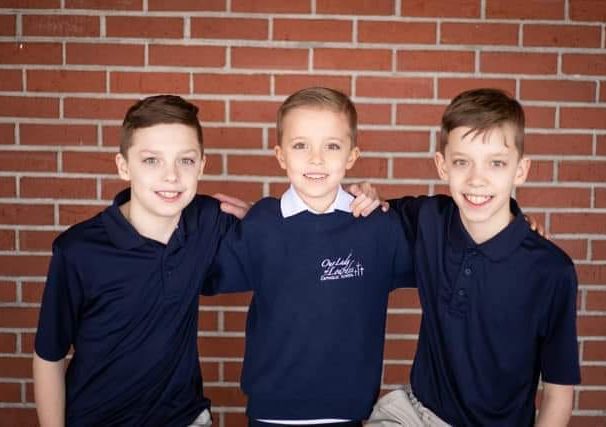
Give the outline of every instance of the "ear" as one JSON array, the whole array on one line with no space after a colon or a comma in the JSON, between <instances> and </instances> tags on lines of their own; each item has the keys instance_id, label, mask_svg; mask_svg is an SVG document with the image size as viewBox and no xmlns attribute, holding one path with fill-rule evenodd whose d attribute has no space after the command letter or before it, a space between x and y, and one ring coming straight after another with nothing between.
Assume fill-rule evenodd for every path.
<instances>
[{"instance_id":1,"label":"ear","mask_svg":"<svg viewBox=\"0 0 606 427\"><path fill-rule=\"evenodd\" d=\"M522 157L518 162L516 169L516 174L514 180L514 185L518 186L524 183L526 180L530 169L531 161L528 157Z\"/></svg>"},{"instance_id":2,"label":"ear","mask_svg":"<svg viewBox=\"0 0 606 427\"><path fill-rule=\"evenodd\" d=\"M204 169L206 162L206 156L207 155L203 154L201 159L200 164L198 175L198 179L201 179L203 174Z\"/></svg>"},{"instance_id":3,"label":"ear","mask_svg":"<svg viewBox=\"0 0 606 427\"><path fill-rule=\"evenodd\" d=\"M281 168L285 170L286 168L286 164L282 147L280 145L276 145L274 148L275 155Z\"/></svg>"},{"instance_id":4,"label":"ear","mask_svg":"<svg viewBox=\"0 0 606 427\"><path fill-rule=\"evenodd\" d=\"M353 147L355 148L351 149L347 160L346 166L346 170L350 170L353 166L360 155L360 151L358 147Z\"/></svg>"},{"instance_id":5,"label":"ear","mask_svg":"<svg viewBox=\"0 0 606 427\"><path fill-rule=\"evenodd\" d=\"M441 179L445 181L448 181L448 170L446 166L446 160L444 156L441 152L436 152L435 157L434 155L434 160L438 174Z\"/></svg>"},{"instance_id":6,"label":"ear","mask_svg":"<svg viewBox=\"0 0 606 427\"><path fill-rule=\"evenodd\" d=\"M118 174L121 179L126 181L130 181L130 178L127 159L120 153L118 153L115 157L115 161L117 168L117 170Z\"/></svg>"}]
</instances>

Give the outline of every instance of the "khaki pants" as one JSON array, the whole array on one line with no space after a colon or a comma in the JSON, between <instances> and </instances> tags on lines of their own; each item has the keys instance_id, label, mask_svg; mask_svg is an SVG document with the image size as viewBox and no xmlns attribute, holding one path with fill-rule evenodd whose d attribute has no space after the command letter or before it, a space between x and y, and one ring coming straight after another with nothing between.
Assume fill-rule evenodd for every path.
<instances>
[{"instance_id":1,"label":"khaki pants","mask_svg":"<svg viewBox=\"0 0 606 427\"><path fill-rule=\"evenodd\" d=\"M398 389L391 392L382 397L376 404L370 417L365 424L366 427L394 427L398 426L413 427L448 427L449 425L442 420L430 410L424 407L416 398L412 392L410 386L408 385L402 389Z\"/></svg>"},{"instance_id":2,"label":"khaki pants","mask_svg":"<svg viewBox=\"0 0 606 427\"><path fill-rule=\"evenodd\" d=\"M209 427L212 425L212 421L209 410L205 408L205 410L201 412L199 416L188 426L190 427Z\"/></svg>"}]
</instances>

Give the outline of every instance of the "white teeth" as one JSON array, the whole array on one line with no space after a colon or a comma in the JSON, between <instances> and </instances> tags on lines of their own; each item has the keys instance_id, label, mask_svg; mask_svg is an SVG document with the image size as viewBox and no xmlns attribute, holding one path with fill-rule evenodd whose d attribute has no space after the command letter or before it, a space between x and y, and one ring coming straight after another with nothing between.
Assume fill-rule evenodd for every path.
<instances>
[{"instance_id":1,"label":"white teeth","mask_svg":"<svg viewBox=\"0 0 606 427\"><path fill-rule=\"evenodd\" d=\"M327 177L327 175L325 174L306 174L304 175L306 178L315 179L322 179Z\"/></svg>"},{"instance_id":2,"label":"white teeth","mask_svg":"<svg viewBox=\"0 0 606 427\"><path fill-rule=\"evenodd\" d=\"M163 197L168 198L172 198L176 197L179 193L177 192L173 192L159 191L158 194Z\"/></svg>"},{"instance_id":3,"label":"white teeth","mask_svg":"<svg viewBox=\"0 0 606 427\"><path fill-rule=\"evenodd\" d=\"M464 195L467 200L473 204L475 204L479 205L484 203L491 199L491 196L474 195L470 194L466 194Z\"/></svg>"}]
</instances>

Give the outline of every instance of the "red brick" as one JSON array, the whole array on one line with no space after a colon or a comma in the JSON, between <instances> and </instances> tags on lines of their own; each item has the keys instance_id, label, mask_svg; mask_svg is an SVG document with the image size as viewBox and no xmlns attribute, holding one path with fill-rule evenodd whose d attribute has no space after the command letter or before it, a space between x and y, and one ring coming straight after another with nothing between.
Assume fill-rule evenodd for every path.
<instances>
[{"instance_id":1,"label":"red brick","mask_svg":"<svg viewBox=\"0 0 606 427\"><path fill-rule=\"evenodd\" d=\"M606 21L606 6L602 0L569 0L569 12L571 19L583 21L593 21L602 22Z\"/></svg>"},{"instance_id":2,"label":"red brick","mask_svg":"<svg viewBox=\"0 0 606 427\"><path fill-rule=\"evenodd\" d=\"M401 360L406 359L410 360L414 358L417 343L416 340L410 339L387 339L385 342L384 359L388 359Z\"/></svg>"},{"instance_id":3,"label":"red brick","mask_svg":"<svg viewBox=\"0 0 606 427\"><path fill-rule=\"evenodd\" d=\"M606 292L602 291L588 291L586 298L586 310L592 310L601 311L606 310ZM602 360L604 359L599 359Z\"/></svg>"},{"instance_id":4,"label":"red brick","mask_svg":"<svg viewBox=\"0 0 606 427\"><path fill-rule=\"evenodd\" d=\"M34 124L22 123L20 126L20 143L24 145L47 145L54 146L73 145L77 146L88 145L96 145L97 141L97 130L95 126L91 125L74 125L52 124Z\"/></svg>"},{"instance_id":5,"label":"red brick","mask_svg":"<svg viewBox=\"0 0 606 427\"><path fill-rule=\"evenodd\" d=\"M302 41L341 42L352 42L352 22L343 20L311 20L289 19L275 19L273 25L273 31L272 40Z\"/></svg>"},{"instance_id":6,"label":"red brick","mask_svg":"<svg viewBox=\"0 0 606 427\"><path fill-rule=\"evenodd\" d=\"M112 72L110 76L110 92L119 93L189 93L189 74L183 73L173 73L151 72L142 73L134 72Z\"/></svg>"},{"instance_id":7,"label":"red brick","mask_svg":"<svg viewBox=\"0 0 606 427\"><path fill-rule=\"evenodd\" d=\"M100 25L98 17L90 16L68 15L25 15L22 17L23 23L23 36L30 36L72 37L98 37L100 34Z\"/></svg>"},{"instance_id":8,"label":"red brick","mask_svg":"<svg viewBox=\"0 0 606 427\"><path fill-rule=\"evenodd\" d=\"M450 100L460 93L464 91L481 87L488 87L501 89L511 94L515 93L516 81L512 79L500 79L478 78L447 78L446 77L438 79L438 98L448 99Z\"/></svg>"},{"instance_id":9,"label":"red brick","mask_svg":"<svg viewBox=\"0 0 606 427\"><path fill-rule=\"evenodd\" d=\"M602 265L577 265L576 268L579 281L580 284L602 284L606 283L606 266ZM589 302L587 303L588 308L589 310Z\"/></svg>"},{"instance_id":10,"label":"red brick","mask_svg":"<svg viewBox=\"0 0 606 427\"><path fill-rule=\"evenodd\" d=\"M62 48L60 43L45 43L23 42L0 42L0 64L62 64Z\"/></svg>"},{"instance_id":11,"label":"red brick","mask_svg":"<svg viewBox=\"0 0 606 427\"><path fill-rule=\"evenodd\" d=\"M17 301L16 283L11 281L0 281L0 302L13 303ZM14 350L8 350L2 345L8 345L8 342L3 344L3 334L0 333L0 353L5 352L11 352Z\"/></svg>"},{"instance_id":12,"label":"red brick","mask_svg":"<svg viewBox=\"0 0 606 427\"><path fill-rule=\"evenodd\" d=\"M400 288L391 292L389 298L389 309L398 308L407 308L420 309L420 304L418 292L416 288ZM404 195L409 195L416 194L416 187L412 186L388 186L391 187L399 187L398 192L382 191L387 187L384 185L380 186L381 196L385 198L396 197L401 197ZM423 191L420 191L421 194L427 194L427 188ZM387 194L393 194L390 196Z\"/></svg>"},{"instance_id":13,"label":"red brick","mask_svg":"<svg viewBox=\"0 0 606 427\"><path fill-rule=\"evenodd\" d=\"M262 129L258 128L221 127L207 127L203 130L204 134L204 144L206 148L262 148L263 136Z\"/></svg>"},{"instance_id":14,"label":"red brick","mask_svg":"<svg viewBox=\"0 0 606 427\"><path fill-rule=\"evenodd\" d=\"M20 181L20 186L21 190L20 194L22 198L42 198L75 199L92 199L96 198L96 179L70 178L53 178L23 177Z\"/></svg>"},{"instance_id":15,"label":"red brick","mask_svg":"<svg viewBox=\"0 0 606 427\"><path fill-rule=\"evenodd\" d=\"M561 48L564 47L587 48L599 48L601 45L601 28L597 26L563 25L528 24L523 26L523 46L548 46Z\"/></svg>"},{"instance_id":16,"label":"red brick","mask_svg":"<svg viewBox=\"0 0 606 427\"><path fill-rule=\"evenodd\" d=\"M606 317L600 316L579 315L577 318L577 328L579 336L598 336L603 334L606 329ZM585 386L590 383L585 381L584 381ZM603 373L606 374L606 368ZM587 378L583 376L584 380ZM606 380L606 377L603 379Z\"/></svg>"},{"instance_id":17,"label":"red brick","mask_svg":"<svg viewBox=\"0 0 606 427\"><path fill-rule=\"evenodd\" d=\"M198 321L198 330L205 331L211 331L213 332L218 331L218 324L219 326L217 312L205 311L200 311Z\"/></svg>"},{"instance_id":18,"label":"red brick","mask_svg":"<svg viewBox=\"0 0 606 427\"><path fill-rule=\"evenodd\" d=\"M63 172L101 174L112 174L116 173L115 157L115 153L99 152L72 152L66 151L62 153Z\"/></svg>"},{"instance_id":19,"label":"red brick","mask_svg":"<svg viewBox=\"0 0 606 427\"><path fill-rule=\"evenodd\" d=\"M606 108L597 108L599 107L591 108L589 107L585 108L563 107L562 106L560 116L560 126L566 128L577 128L600 129L606 129Z\"/></svg>"},{"instance_id":20,"label":"red brick","mask_svg":"<svg viewBox=\"0 0 606 427\"><path fill-rule=\"evenodd\" d=\"M0 116L11 117L26 117L55 118L59 116L59 100L55 98L29 97L9 96L0 96Z\"/></svg>"},{"instance_id":21,"label":"red brick","mask_svg":"<svg viewBox=\"0 0 606 427\"><path fill-rule=\"evenodd\" d=\"M192 102L197 105L200 110L198 116L202 122L209 121L224 122L226 117L225 110L225 103L222 101L199 101L193 100Z\"/></svg>"},{"instance_id":22,"label":"red brick","mask_svg":"<svg viewBox=\"0 0 606 427\"><path fill-rule=\"evenodd\" d=\"M0 203L0 223L7 225L49 225L54 223L54 210L52 205L29 204L14 204Z\"/></svg>"},{"instance_id":23,"label":"red brick","mask_svg":"<svg viewBox=\"0 0 606 427\"><path fill-rule=\"evenodd\" d=\"M411 363L403 364L395 364L387 363L384 365L383 384L391 384L399 386L409 382ZM384 390L385 394L391 390ZM399 360L400 358L397 357L393 359Z\"/></svg>"},{"instance_id":24,"label":"red brick","mask_svg":"<svg viewBox=\"0 0 606 427\"><path fill-rule=\"evenodd\" d=\"M251 95L255 94L262 95L270 95L270 77L267 75L254 74L256 75L240 74L194 74L194 93L231 94L242 94Z\"/></svg>"},{"instance_id":25,"label":"red brick","mask_svg":"<svg viewBox=\"0 0 606 427\"><path fill-rule=\"evenodd\" d=\"M202 337L198 339L198 346L200 353L205 357L242 357L244 353L244 337L228 337L214 336L212 337Z\"/></svg>"},{"instance_id":26,"label":"red brick","mask_svg":"<svg viewBox=\"0 0 606 427\"><path fill-rule=\"evenodd\" d=\"M596 75L606 75L606 55L602 54L574 54L562 53L562 71L567 74Z\"/></svg>"},{"instance_id":27,"label":"red brick","mask_svg":"<svg viewBox=\"0 0 606 427\"><path fill-rule=\"evenodd\" d=\"M520 88L520 99L525 100L565 101L593 102L595 99L595 83L586 81L560 80L522 80Z\"/></svg>"},{"instance_id":28,"label":"red brick","mask_svg":"<svg viewBox=\"0 0 606 427\"><path fill-rule=\"evenodd\" d=\"M272 197L280 198L283 193L288 189L290 184L287 182L281 182L277 183L270 183L269 188L269 195Z\"/></svg>"},{"instance_id":29,"label":"red brick","mask_svg":"<svg viewBox=\"0 0 606 427\"><path fill-rule=\"evenodd\" d=\"M215 382L219 381L220 377L219 378L220 363L210 362L205 362L201 364L202 375L204 383L211 382ZM216 422L215 415L213 412L213 423Z\"/></svg>"},{"instance_id":30,"label":"red brick","mask_svg":"<svg viewBox=\"0 0 606 427\"><path fill-rule=\"evenodd\" d=\"M5 402L21 402L21 383L6 383L0 382L0 401Z\"/></svg>"},{"instance_id":31,"label":"red brick","mask_svg":"<svg viewBox=\"0 0 606 427\"><path fill-rule=\"evenodd\" d=\"M61 225L71 225L88 219L97 214L105 208L105 206L89 205L59 205L59 219L58 223Z\"/></svg>"},{"instance_id":32,"label":"red brick","mask_svg":"<svg viewBox=\"0 0 606 427\"><path fill-rule=\"evenodd\" d=\"M606 366L581 366L581 377L583 380L583 386L592 385L601 385L606 384ZM598 331L597 333L603 333L603 328L602 331Z\"/></svg>"},{"instance_id":33,"label":"red brick","mask_svg":"<svg viewBox=\"0 0 606 427\"><path fill-rule=\"evenodd\" d=\"M316 7L317 13L349 15L393 15L395 11L395 0L350 0L345 2L340 0L317 0Z\"/></svg>"},{"instance_id":34,"label":"red brick","mask_svg":"<svg viewBox=\"0 0 606 427\"><path fill-rule=\"evenodd\" d=\"M353 168L347 172L347 178L361 178L365 179L374 178L387 178L387 159L383 158L363 157L358 159Z\"/></svg>"},{"instance_id":35,"label":"red brick","mask_svg":"<svg viewBox=\"0 0 606 427\"><path fill-rule=\"evenodd\" d=\"M16 181L15 177L0 177L0 197L14 197L16 194Z\"/></svg>"},{"instance_id":36,"label":"red brick","mask_svg":"<svg viewBox=\"0 0 606 427\"><path fill-rule=\"evenodd\" d=\"M43 282L22 282L22 293L23 301L31 303L40 303L42 296L43 292L44 284Z\"/></svg>"},{"instance_id":37,"label":"red brick","mask_svg":"<svg viewBox=\"0 0 606 427\"><path fill-rule=\"evenodd\" d=\"M108 201L113 201L114 196L120 191L124 189L129 187L129 183L117 178L112 179L101 179L101 199Z\"/></svg>"},{"instance_id":38,"label":"red brick","mask_svg":"<svg viewBox=\"0 0 606 427\"><path fill-rule=\"evenodd\" d=\"M592 241L592 259L595 260L606 260L606 240L596 240Z\"/></svg>"},{"instance_id":39,"label":"red brick","mask_svg":"<svg viewBox=\"0 0 606 427\"><path fill-rule=\"evenodd\" d=\"M83 9L116 10L142 10L142 0L66 0L65 5L66 8Z\"/></svg>"},{"instance_id":40,"label":"red brick","mask_svg":"<svg viewBox=\"0 0 606 427\"><path fill-rule=\"evenodd\" d=\"M195 12L204 11L216 11L218 12L226 10L226 4L225 0L206 0L202 2L198 0L148 0L148 9L151 11L191 11Z\"/></svg>"},{"instance_id":41,"label":"red brick","mask_svg":"<svg viewBox=\"0 0 606 427\"><path fill-rule=\"evenodd\" d=\"M46 275L49 261L49 256L40 256L28 255L24 256L14 255L0 255L0 275L7 276L41 276ZM19 326L32 327L36 326L37 315L38 309L31 309L30 317L31 321L26 325L22 322L10 323L15 321L15 315L11 316L5 315L11 308L0 309L0 327L15 327ZM19 308L19 314L28 309Z\"/></svg>"},{"instance_id":42,"label":"red brick","mask_svg":"<svg viewBox=\"0 0 606 427\"><path fill-rule=\"evenodd\" d=\"M398 314L392 313L387 316L386 332L392 334L418 334L420 325L420 314Z\"/></svg>"},{"instance_id":43,"label":"red brick","mask_svg":"<svg viewBox=\"0 0 606 427\"><path fill-rule=\"evenodd\" d=\"M595 207L602 208L602 207L606 207L606 188L595 188Z\"/></svg>"},{"instance_id":44,"label":"red brick","mask_svg":"<svg viewBox=\"0 0 606 427\"><path fill-rule=\"evenodd\" d=\"M232 426L234 427L247 425L248 421L247 416L243 413L236 413L226 412L221 414L223 420L223 424L218 425L224 425L228 427Z\"/></svg>"},{"instance_id":45,"label":"red brick","mask_svg":"<svg viewBox=\"0 0 606 427\"><path fill-rule=\"evenodd\" d=\"M438 179L434 161L433 158L418 158L394 158L393 163L393 173L395 178L418 179Z\"/></svg>"},{"instance_id":46,"label":"red brick","mask_svg":"<svg viewBox=\"0 0 606 427\"><path fill-rule=\"evenodd\" d=\"M597 138L596 154L599 155L606 155L606 135L598 135Z\"/></svg>"},{"instance_id":47,"label":"red brick","mask_svg":"<svg viewBox=\"0 0 606 427\"><path fill-rule=\"evenodd\" d=\"M231 112L230 120L238 122L259 122L274 123L276 119L276 114L280 104L276 102L266 101L232 101L230 104L230 114Z\"/></svg>"},{"instance_id":48,"label":"red brick","mask_svg":"<svg viewBox=\"0 0 606 427\"><path fill-rule=\"evenodd\" d=\"M157 17L143 16L106 16L106 31L108 37L123 37L146 38L181 38L184 34L184 22L182 18Z\"/></svg>"},{"instance_id":49,"label":"red brick","mask_svg":"<svg viewBox=\"0 0 606 427\"><path fill-rule=\"evenodd\" d=\"M14 171L57 171L57 158L56 153L52 152L15 151L0 151L0 169Z\"/></svg>"},{"instance_id":50,"label":"red brick","mask_svg":"<svg viewBox=\"0 0 606 427\"><path fill-rule=\"evenodd\" d=\"M225 331L232 332L236 332L245 330L246 322L247 312L243 312L225 311L224 314L224 325Z\"/></svg>"},{"instance_id":51,"label":"red brick","mask_svg":"<svg viewBox=\"0 0 606 427\"><path fill-rule=\"evenodd\" d=\"M531 128L542 128L553 129L555 126L555 115L556 111L555 107L545 107L525 106L526 123L526 127Z\"/></svg>"},{"instance_id":52,"label":"red brick","mask_svg":"<svg viewBox=\"0 0 606 427\"><path fill-rule=\"evenodd\" d=\"M269 33L269 25L267 19L250 19L228 18L215 17L209 18L206 17L202 18L192 18L191 23L191 38L214 39L238 39L261 40L267 40Z\"/></svg>"},{"instance_id":53,"label":"red brick","mask_svg":"<svg viewBox=\"0 0 606 427\"><path fill-rule=\"evenodd\" d=\"M250 291L245 293L222 294L211 297L206 297L202 296L200 300L203 306L228 306L232 307L237 306L244 307L248 307L250 302L252 293Z\"/></svg>"},{"instance_id":54,"label":"red brick","mask_svg":"<svg viewBox=\"0 0 606 427\"><path fill-rule=\"evenodd\" d=\"M118 99L109 99L101 98L97 99L81 98L66 98L64 101L64 116L67 118L86 118L98 120L107 119L122 120L127 110L134 102L134 100Z\"/></svg>"},{"instance_id":55,"label":"red brick","mask_svg":"<svg viewBox=\"0 0 606 427\"><path fill-rule=\"evenodd\" d=\"M606 341L595 341L585 340L583 343L583 361L601 361L606 360ZM592 296L596 294L601 294L604 301L604 307L606 307L606 293L602 292L590 292ZM588 300L589 298L589 292L588 294Z\"/></svg>"},{"instance_id":56,"label":"red brick","mask_svg":"<svg viewBox=\"0 0 606 427\"><path fill-rule=\"evenodd\" d=\"M591 189L587 188L572 188L559 186L551 188L523 186L516 190L516 199L520 202L521 206L544 207L551 207L556 208L563 206L574 208L589 208L591 199Z\"/></svg>"},{"instance_id":57,"label":"red brick","mask_svg":"<svg viewBox=\"0 0 606 427\"><path fill-rule=\"evenodd\" d=\"M2 0L2 7L5 8L33 9L55 9L60 8L60 0Z\"/></svg>"},{"instance_id":58,"label":"red brick","mask_svg":"<svg viewBox=\"0 0 606 427\"><path fill-rule=\"evenodd\" d=\"M583 239L554 239L553 242L559 247L563 250L574 260L587 260L587 240Z\"/></svg>"},{"instance_id":59,"label":"red brick","mask_svg":"<svg viewBox=\"0 0 606 427\"><path fill-rule=\"evenodd\" d=\"M55 231L22 230L19 230L19 241L21 250L32 251L44 251L46 252L51 250L53 240L58 236L59 232Z\"/></svg>"},{"instance_id":60,"label":"red brick","mask_svg":"<svg viewBox=\"0 0 606 427\"><path fill-rule=\"evenodd\" d=\"M362 152L369 151L386 151L391 152L395 151L410 152L429 152L430 132L416 131L388 130L358 130L358 144Z\"/></svg>"},{"instance_id":61,"label":"red brick","mask_svg":"<svg viewBox=\"0 0 606 427\"><path fill-rule=\"evenodd\" d=\"M606 402L606 391L600 390L580 390L579 395L578 408L582 410L603 410L604 406L604 402Z\"/></svg>"},{"instance_id":62,"label":"red brick","mask_svg":"<svg viewBox=\"0 0 606 427\"><path fill-rule=\"evenodd\" d=\"M518 19L563 19L565 10L565 0L534 0L530 2L522 0L509 0L505 2L500 0L486 0L486 18L493 18Z\"/></svg>"},{"instance_id":63,"label":"red brick","mask_svg":"<svg viewBox=\"0 0 606 427\"><path fill-rule=\"evenodd\" d=\"M25 353L33 353L34 349L35 338L35 334L23 333L21 334L22 338L22 352ZM27 393L30 390L26 390ZM32 396L33 398L33 393Z\"/></svg>"},{"instance_id":64,"label":"red brick","mask_svg":"<svg viewBox=\"0 0 606 427\"><path fill-rule=\"evenodd\" d=\"M206 162L204 170L204 175L219 175L223 173L223 164L222 155L218 154L206 154Z\"/></svg>"},{"instance_id":65,"label":"red brick","mask_svg":"<svg viewBox=\"0 0 606 427\"><path fill-rule=\"evenodd\" d=\"M226 62L225 56L227 51L224 47L216 46L188 46L166 45L149 45L149 61L150 65L165 65L189 67L223 67Z\"/></svg>"},{"instance_id":66,"label":"red brick","mask_svg":"<svg viewBox=\"0 0 606 427\"><path fill-rule=\"evenodd\" d=\"M231 0L231 11L236 12L271 13L311 13L311 6L309 0L293 0L289 1L277 0L265 0L261 1L255 0Z\"/></svg>"},{"instance_id":67,"label":"red brick","mask_svg":"<svg viewBox=\"0 0 606 427\"><path fill-rule=\"evenodd\" d=\"M474 60L475 54L470 51L398 51L397 56L397 71L421 71L444 72L473 72L475 67Z\"/></svg>"},{"instance_id":68,"label":"red brick","mask_svg":"<svg viewBox=\"0 0 606 427\"><path fill-rule=\"evenodd\" d=\"M396 120L397 124L414 125L438 126L445 108L445 106L440 105L418 104L419 105L411 104L398 104L397 109L397 116Z\"/></svg>"},{"instance_id":69,"label":"red brick","mask_svg":"<svg viewBox=\"0 0 606 427\"><path fill-rule=\"evenodd\" d=\"M19 91L23 90L22 79L22 72L19 70L0 70L0 91Z\"/></svg>"},{"instance_id":70,"label":"red brick","mask_svg":"<svg viewBox=\"0 0 606 427\"><path fill-rule=\"evenodd\" d=\"M7 328L29 328L37 326L38 314L38 308L18 307L4 307L0 309L0 327ZM46 257L36 257L38 258L42 258L46 259ZM16 256L11 258L17 258Z\"/></svg>"},{"instance_id":71,"label":"red brick","mask_svg":"<svg viewBox=\"0 0 606 427\"><path fill-rule=\"evenodd\" d=\"M0 250L5 251L11 251L16 248L15 243L15 230L4 230L0 229Z\"/></svg>"},{"instance_id":72,"label":"red brick","mask_svg":"<svg viewBox=\"0 0 606 427\"><path fill-rule=\"evenodd\" d=\"M529 154L573 155L592 155L592 136L587 134L526 134L525 139L525 152Z\"/></svg>"},{"instance_id":73,"label":"red brick","mask_svg":"<svg viewBox=\"0 0 606 427\"><path fill-rule=\"evenodd\" d=\"M58 70L27 70L26 74L27 78L27 89L30 91L55 92L106 92L106 87L105 83L106 77L105 72L99 71L80 71Z\"/></svg>"},{"instance_id":74,"label":"red brick","mask_svg":"<svg viewBox=\"0 0 606 427\"><path fill-rule=\"evenodd\" d=\"M239 382L241 374L242 366L242 362L224 362L224 381L229 382Z\"/></svg>"},{"instance_id":75,"label":"red brick","mask_svg":"<svg viewBox=\"0 0 606 427\"><path fill-rule=\"evenodd\" d=\"M391 119L392 109L391 105L385 104L364 104L358 103L356 106L358 114L358 124L391 124Z\"/></svg>"},{"instance_id":76,"label":"red brick","mask_svg":"<svg viewBox=\"0 0 606 427\"><path fill-rule=\"evenodd\" d=\"M384 49L349 49L327 48L318 48L314 50L313 69L359 70L370 71L390 71L392 67L391 51Z\"/></svg>"},{"instance_id":77,"label":"red brick","mask_svg":"<svg viewBox=\"0 0 606 427\"><path fill-rule=\"evenodd\" d=\"M345 76L332 76L316 74L308 74L304 75L274 75L275 94L289 95L301 89L314 86L321 86L328 87L339 90L349 95L351 94L351 77Z\"/></svg>"},{"instance_id":78,"label":"red brick","mask_svg":"<svg viewBox=\"0 0 606 427\"><path fill-rule=\"evenodd\" d=\"M4 408L0 408L0 417L7 426L36 426L38 422L36 411L34 407L28 408L14 407L16 408L6 407ZM27 362L31 364L31 361L27 361Z\"/></svg>"},{"instance_id":79,"label":"red brick","mask_svg":"<svg viewBox=\"0 0 606 427\"><path fill-rule=\"evenodd\" d=\"M278 163L274 156L266 156L248 155L244 156L240 155L228 155L227 172L231 175L248 175L271 176L285 176L285 172L280 168Z\"/></svg>"},{"instance_id":80,"label":"red brick","mask_svg":"<svg viewBox=\"0 0 606 427\"><path fill-rule=\"evenodd\" d=\"M559 175L558 177L560 181L572 181L591 182L602 183L606 181L606 161L561 161L559 168Z\"/></svg>"},{"instance_id":81,"label":"red brick","mask_svg":"<svg viewBox=\"0 0 606 427\"><path fill-rule=\"evenodd\" d=\"M553 181L553 170L554 166L552 161L533 161L530 168L529 174L527 179L527 183L549 181Z\"/></svg>"},{"instance_id":82,"label":"red brick","mask_svg":"<svg viewBox=\"0 0 606 427\"><path fill-rule=\"evenodd\" d=\"M263 196L263 182L241 182L230 180L232 181L206 181L203 179L198 187L198 192L206 194L213 195L217 193L222 193L231 196L236 197L251 203L255 202Z\"/></svg>"},{"instance_id":83,"label":"red brick","mask_svg":"<svg viewBox=\"0 0 606 427\"><path fill-rule=\"evenodd\" d=\"M390 98L431 98L433 95L433 79L429 78L387 77L369 77L359 76L356 81L356 96L367 97Z\"/></svg>"},{"instance_id":84,"label":"red brick","mask_svg":"<svg viewBox=\"0 0 606 427\"><path fill-rule=\"evenodd\" d=\"M232 67L237 68L285 69L306 70L308 66L308 49L280 48L267 48L245 47L233 47L231 52L232 56Z\"/></svg>"},{"instance_id":85,"label":"red brick","mask_svg":"<svg viewBox=\"0 0 606 427\"><path fill-rule=\"evenodd\" d=\"M105 43L99 44L95 43L66 43L66 60L67 64L100 65L144 65L144 45L139 45L115 44Z\"/></svg>"},{"instance_id":86,"label":"red brick","mask_svg":"<svg viewBox=\"0 0 606 427\"><path fill-rule=\"evenodd\" d=\"M507 74L511 73L532 74L555 74L557 71L557 54L547 53L528 53L506 52L482 52L480 55L480 70L484 73L494 73Z\"/></svg>"},{"instance_id":87,"label":"red brick","mask_svg":"<svg viewBox=\"0 0 606 427\"><path fill-rule=\"evenodd\" d=\"M6 333L2 332L4 333L0 333L0 353L12 353L16 352L16 335L11 333Z\"/></svg>"},{"instance_id":88,"label":"red brick","mask_svg":"<svg viewBox=\"0 0 606 427\"><path fill-rule=\"evenodd\" d=\"M435 44L436 40L436 24L432 23L418 22L375 21L358 21L358 41L366 43L387 43L410 44Z\"/></svg>"},{"instance_id":89,"label":"red brick","mask_svg":"<svg viewBox=\"0 0 606 427\"><path fill-rule=\"evenodd\" d=\"M424 0L408 0L402 3L402 16L409 16L436 17L452 17L479 18L480 14L481 0L434 0L430 1Z\"/></svg>"},{"instance_id":90,"label":"red brick","mask_svg":"<svg viewBox=\"0 0 606 427\"><path fill-rule=\"evenodd\" d=\"M471 23L450 23L446 22L441 24L440 31L440 39L442 44L486 45L517 45L518 41L518 25L510 24L493 24Z\"/></svg>"},{"instance_id":91,"label":"red brick","mask_svg":"<svg viewBox=\"0 0 606 427\"><path fill-rule=\"evenodd\" d=\"M208 392L208 396L212 396L213 404L220 406L245 406L247 400L238 386L221 386L217 387L205 385L205 392Z\"/></svg>"},{"instance_id":92,"label":"red brick","mask_svg":"<svg viewBox=\"0 0 606 427\"><path fill-rule=\"evenodd\" d=\"M15 143L15 128L14 124L10 123L0 123L0 145L11 145Z\"/></svg>"},{"instance_id":93,"label":"red brick","mask_svg":"<svg viewBox=\"0 0 606 427\"><path fill-rule=\"evenodd\" d=\"M14 36L16 29L16 16L12 15L0 15L0 36Z\"/></svg>"},{"instance_id":94,"label":"red brick","mask_svg":"<svg viewBox=\"0 0 606 427\"><path fill-rule=\"evenodd\" d=\"M553 233L583 233L606 234L606 214L596 213L553 213L551 217L551 229Z\"/></svg>"}]
</instances>

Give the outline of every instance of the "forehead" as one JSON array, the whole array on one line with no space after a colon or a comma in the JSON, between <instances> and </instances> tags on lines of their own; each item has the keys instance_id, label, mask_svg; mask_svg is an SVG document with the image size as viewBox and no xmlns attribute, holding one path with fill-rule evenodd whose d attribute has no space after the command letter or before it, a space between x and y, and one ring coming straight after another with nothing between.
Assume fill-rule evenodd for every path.
<instances>
[{"instance_id":1,"label":"forehead","mask_svg":"<svg viewBox=\"0 0 606 427\"><path fill-rule=\"evenodd\" d=\"M132 144L130 149L144 149L153 147L154 150L195 149L199 149L199 144L195 128L179 123L172 123L170 124L159 124L134 130L132 136Z\"/></svg>"},{"instance_id":2,"label":"forehead","mask_svg":"<svg viewBox=\"0 0 606 427\"><path fill-rule=\"evenodd\" d=\"M448 134L448 143L446 146L446 151L469 152L486 152L513 153L517 154L517 148L515 143L516 131L513 125L508 124L505 124L477 132L466 126L461 126L454 129Z\"/></svg>"},{"instance_id":3,"label":"forehead","mask_svg":"<svg viewBox=\"0 0 606 427\"><path fill-rule=\"evenodd\" d=\"M283 126L285 131L289 128L307 129L312 132L315 129L333 127L343 128L347 131L349 127L345 113L322 107L303 106L294 108L286 113L283 120ZM310 122L313 122L315 126L309 127Z\"/></svg>"}]
</instances>

